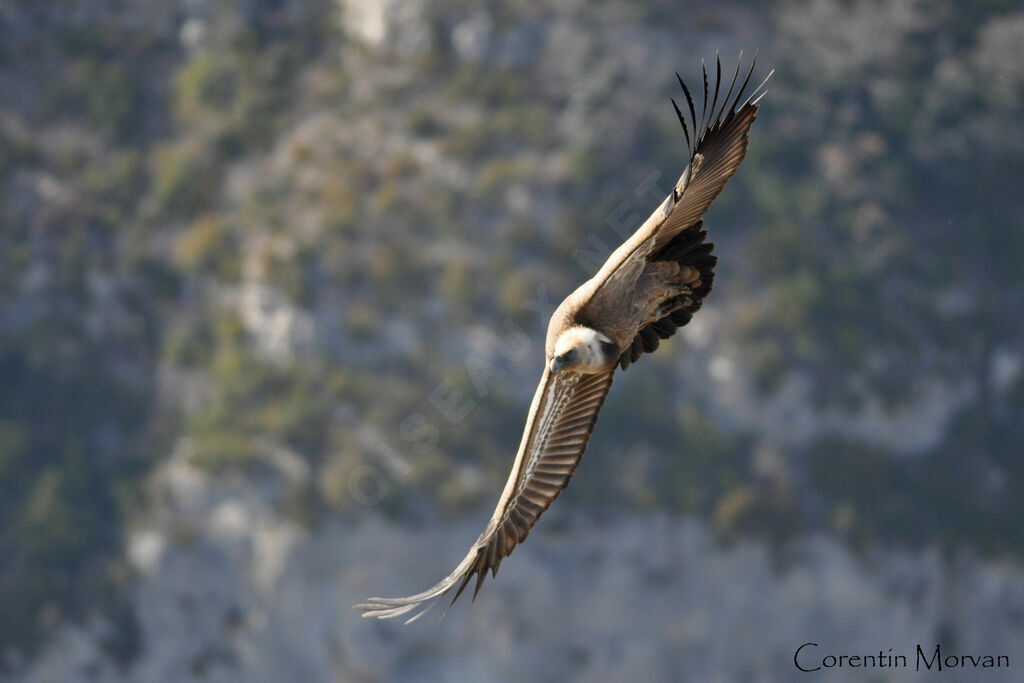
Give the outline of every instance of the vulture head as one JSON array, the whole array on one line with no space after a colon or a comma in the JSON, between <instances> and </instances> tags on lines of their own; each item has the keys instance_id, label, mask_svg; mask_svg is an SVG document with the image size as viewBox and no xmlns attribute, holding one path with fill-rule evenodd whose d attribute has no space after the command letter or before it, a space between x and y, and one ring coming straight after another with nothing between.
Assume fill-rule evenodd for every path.
<instances>
[{"instance_id":1,"label":"vulture head","mask_svg":"<svg viewBox=\"0 0 1024 683\"><path fill-rule=\"evenodd\" d=\"M605 335L589 327L573 326L561 333L556 341L553 354L548 365L550 372L556 373L568 370L586 374L603 372L614 366L622 350Z\"/></svg>"}]
</instances>

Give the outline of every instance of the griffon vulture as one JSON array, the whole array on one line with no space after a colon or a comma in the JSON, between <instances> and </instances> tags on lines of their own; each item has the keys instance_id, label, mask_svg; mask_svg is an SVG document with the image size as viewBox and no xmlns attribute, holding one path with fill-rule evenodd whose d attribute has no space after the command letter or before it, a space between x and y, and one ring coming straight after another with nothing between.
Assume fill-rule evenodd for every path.
<instances>
[{"instance_id":1,"label":"griffon vulture","mask_svg":"<svg viewBox=\"0 0 1024 683\"><path fill-rule=\"evenodd\" d=\"M424 606L409 622L425 613L427 604L458 586L452 604L473 576L477 576L474 598L489 570L495 576L501 563L526 538L534 524L567 485L581 459L618 366L624 370L690 320L712 287L714 256L701 217L745 158L748 137L767 78L745 97L754 63L734 96L740 70L738 65L728 90L720 102L721 64L716 58L715 86L709 102L708 73L703 67L703 100L699 122L691 93L677 74L688 108L688 118L672 100L687 143L689 162L671 193L631 237L615 250L597 273L566 298L552 315L546 337L544 370L530 408L523 435L512 469L491 519L462 562L448 576L427 591L403 598L374 598L356 607L366 616L386 618L402 615Z\"/></svg>"}]
</instances>

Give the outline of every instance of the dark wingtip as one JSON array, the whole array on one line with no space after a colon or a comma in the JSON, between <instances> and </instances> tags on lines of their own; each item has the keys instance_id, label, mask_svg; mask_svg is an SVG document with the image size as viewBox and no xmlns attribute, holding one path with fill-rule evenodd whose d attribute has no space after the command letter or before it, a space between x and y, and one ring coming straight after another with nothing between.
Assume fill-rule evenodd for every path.
<instances>
[{"instance_id":1,"label":"dark wingtip","mask_svg":"<svg viewBox=\"0 0 1024 683\"><path fill-rule=\"evenodd\" d=\"M477 571L477 579L472 598L471 597L471 602L475 602L475 600L480 591L485 579L487 575L487 571Z\"/></svg>"},{"instance_id":2,"label":"dark wingtip","mask_svg":"<svg viewBox=\"0 0 1024 683\"><path fill-rule=\"evenodd\" d=\"M701 68L703 80L703 90L702 113L700 126L700 130L703 131L705 127L706 119L706 113L708 101L709 87L706 65L702 57L701 64ZM699 133L697 137L701 137Z\"/></svg>"},{"instance_id":3,"label":"dark wingtip","mask_svg":"<svg viewBox=\"0 0 1024 683\"><path fill-rule=\"evenodd\" d=\"M453 605L463 592L473 574L473 571L467 571L460 584L454 596L449 604L449 608Z\"/></svg>"},{"instance_id":4,"label":"dark wingtip","mask_svg":"<svg viewBox=\"0 0 1024 683\"><path fill-rule=\"evenodd\" d=\"M671 101L679 121L682 126L687 143L688 149L691 143L687 125L682 113L673 97Z\"/></svg>"},{"instance_id":5,"label":"dark wingtip","mask_svg":"<svg viewBox=\"0 0 1024 683\"><path fill-rule=\"evenodd\" d=\"M730 108L730 114L735 113L738 109L740 103L740 99L746 90L757 63L757 53L755 50L755 54L745 79L736 94L736 96ZM736 68L739 69L739 63Z\"/></svg>"},{"instance_id":6,"label":"dark wingtip","mask_svg":"<svg viewBox=\"0 0 1024 683\"><path fill-rule=\"evenodd\" d=\"M693 143L690 147L691 157L699 135L695 113L695 108L692 96L685 83L677 71L676 76L686 98L690 115L691 125L693 129L694 138Z\"/></svg>"},{"instance_id":7,"label":"dark wingtip","mask_svg":"<svg viewBox=\"0 0 1024 683\"><path fill-rule=\"evenodd\" d=\"M731 119L734 109L729 107L729 102L731 97L739 75L742 62L742 49L738 58L735 72L728 89L723 99L721 108L718 114L715 118L717 122L723 122L723 116L727 119Z\"/></svg>"},{"instance_id":8,"label":"dark wingtip","mask_svg":"<svg viewBox=\"0 0 1024 683\"><path fill-rule=\"evenodd\" d=\"M770 71L760 83L748 93L748 88L757 65L758 55L757 50L741 84L739 78L742 68L743 51L740 51L735 70L726 92L722 93L722 65L719 51L716 49L714 83L713 91L705 61L701 59L701 71L703 87L703 98L699 123L696 117L695 103L688 88L678 72L676 76L685 95L690 112L691 127L686 125L685 118L677 102L673 99L673 106L686 135L692 157L706 136L718 126L724 125L730 121L738 111L747 107L757 107L759 101L766 94L765 85L774 73L774 69ZM693 128L693 136L689 135L689 128Z\"/></svg>"},{"instance_id":9,"label":"dark wingtip","mask_svg":"<svg viewBox=\"0 0 1024 683\"><path fill-rule=\"evenodd\" d=\"M709 127L713 127L716 121L715 112L719 95L721 82L721 63L718 51L716 49L716 79L712 102L710 110L711 119L709 122Z\"/></svg>"}]
</instances>

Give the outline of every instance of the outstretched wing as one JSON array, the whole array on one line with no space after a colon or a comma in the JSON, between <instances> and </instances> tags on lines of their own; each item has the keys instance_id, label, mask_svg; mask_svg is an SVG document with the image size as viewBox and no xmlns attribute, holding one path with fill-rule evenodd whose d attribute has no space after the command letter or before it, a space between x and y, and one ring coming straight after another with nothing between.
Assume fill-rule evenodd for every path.
<instances>
[{"instance_id":1,"label":"outstretched wing","mask_svg":"<svg viewBox=\"0 0 1024 683\"><path fill-rule=\"evenodd\" d=\"M686 325L701 306L704 298L711 290L714 278L714 268L718 258L712 253L714 244L706 242L707 233L703 226L703 220L698 220L695 224L678 233L671 241L651 256L650 261L676 262L683 267L694 269L698 272L698 279L689 285L687 292L677 297L668 313L659 319L646 325L639 330L631 342L622 352L618 362L624 371L643 354L652 352L658 348L661 339L670 338L679 327Z\"/></svg>"},{"instance_id":2,"label":"outstretched wing","mask_svg":"<svg viewBox=\"0 0 1024 683\"><path fill-rule=\"evenodd\" d=\"M457 599L473 576L477 577L474 594L478 593L488 570L495 576L502 561L526 538L534 524L567 485L583 455L601 407L613 380L614 368L605 373L587 374L568 372L553 374L545 370L531 406L523 436L511 473L490 522L457 568L442 581L422 593L402 598L374 598L356 607L364 611L363 617L388 618L406 614L423 606L409 621L421 616L430 606L425 604L441 597L458 585L452 604Z\"/></svg>"},{"instance_id":3,"label":"outstretched wing","mask_svg":"<svg viewBox=\"0 0 1024 683\"><path fill-rule=\"evenodd\" d=\"M673 103L689 147L689 163L670 194L636 232L613 253L594 277L594 293L599 301L602 288L616 286L619 275L634 274L649 260L654 258L685 230L695 227L707 209L736 171L746 154L749 130L755 118L763 88L771 73L755 89L746 94L756 62L755 58L738 90L736 86L740 73L739 63L727 92L721 97L722 75L720 61L716 58L716 75L713 93L709 101L709 84L707 70L702 66L704 94L699 123L693 98L681 77L677 76L686 99L688 117Z\"/></svg>"}]
</instances>

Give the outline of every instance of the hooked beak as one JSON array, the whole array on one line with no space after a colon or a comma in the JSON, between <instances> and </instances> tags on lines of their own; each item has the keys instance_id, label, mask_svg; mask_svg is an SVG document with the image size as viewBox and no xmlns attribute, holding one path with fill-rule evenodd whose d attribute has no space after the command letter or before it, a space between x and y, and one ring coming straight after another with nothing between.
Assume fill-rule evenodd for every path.
<instances>
[{"instance_id":1,"label":"hooked beak","mask_svg":"<svg viewBox=\"0 0 1024 683\"><path fill-rule=\"evenodd\" d=\"M551 361L549 365L550 372L554 374L558 372L568 366L568 363L564 357L559 356L555 356Z\"/></svg>"}]
</instances>

